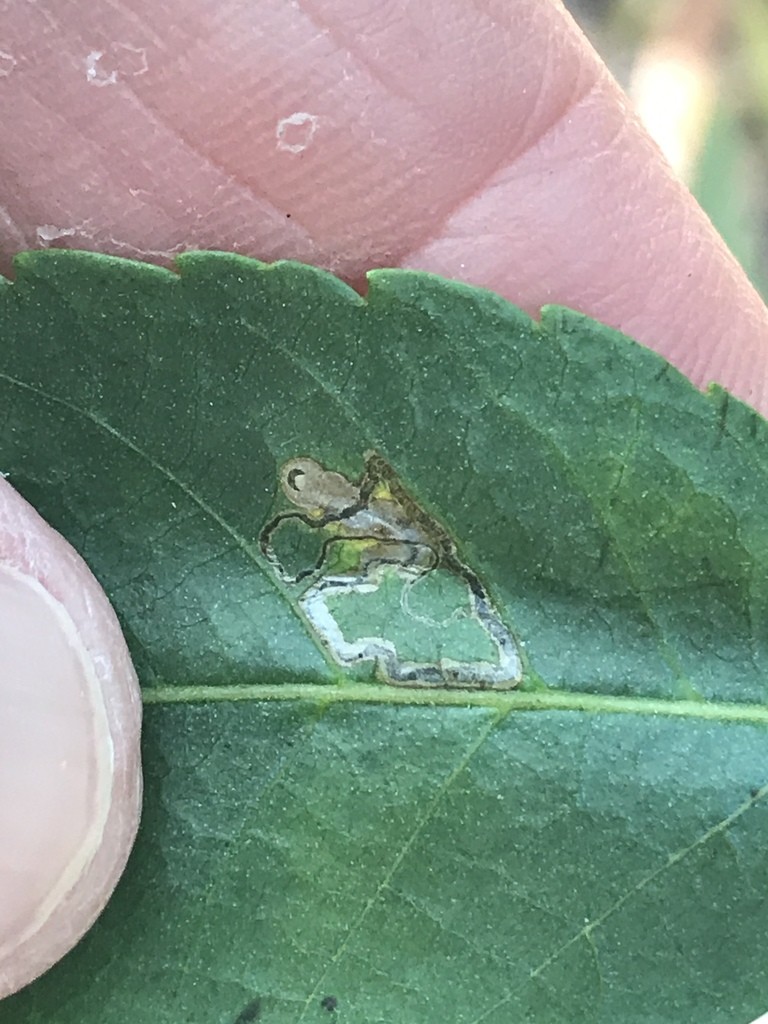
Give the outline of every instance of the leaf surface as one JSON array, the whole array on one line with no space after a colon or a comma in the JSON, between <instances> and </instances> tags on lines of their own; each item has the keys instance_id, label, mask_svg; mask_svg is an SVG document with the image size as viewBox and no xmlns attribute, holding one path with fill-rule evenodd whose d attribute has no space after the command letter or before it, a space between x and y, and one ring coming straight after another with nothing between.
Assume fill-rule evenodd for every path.
<instances>
[{"instance_id":1,"label":"leaf surface","mask_svg":"<svg viewBox=\"0 0 768 1024\"><path fill-rule=\"evenodd\" d=\"M768 1001L762 938L768 928L766 697L768 566L766 423L718 388L702 396L655 354L574 312L548 307L539 324L492 294L411 272L376 271L365 300L325 273L291 264L264 265L226 254L190 254L179 259L180 274L104 257L48 252L20 257L15 282L0 284L0 469L85 556L118 610L145 688L147 796L143 828L126 876L99 924L64 962L1 1008L8 1024L155 1022L384 1022L730 1022L752 1020ZM387 460L420 510L451 537L462 563L478 575L519 648L524 672L519 691L394 688L374 681L370 662L346 670L319 643L292 588L264 555L258 537L279 504L279 467L302 455L357 481L371 449ZM361 628L392 629L430 592L413 588L413 602L392 612L348 598Z\"/></svg>"}]
</instances>

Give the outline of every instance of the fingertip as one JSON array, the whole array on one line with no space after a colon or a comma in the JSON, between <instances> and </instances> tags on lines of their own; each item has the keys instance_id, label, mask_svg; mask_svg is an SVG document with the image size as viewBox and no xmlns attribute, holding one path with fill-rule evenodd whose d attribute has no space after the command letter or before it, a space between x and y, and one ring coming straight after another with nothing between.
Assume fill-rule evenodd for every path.
<instances>
[{"instance_id":1,"label":"fingertip","mask_svg":"<svg viewBox=\"0 0 768 1024\"><path fill-rule=\"evenodd\" d=\"M123 869L137 829L141 791L139 751L140 704L136 677L114 614L98 583L76 553L4 481L0 481L0 907L0 997L11 994L45 971L76 943L102 910Z\"/></svg>"}]
</instances>

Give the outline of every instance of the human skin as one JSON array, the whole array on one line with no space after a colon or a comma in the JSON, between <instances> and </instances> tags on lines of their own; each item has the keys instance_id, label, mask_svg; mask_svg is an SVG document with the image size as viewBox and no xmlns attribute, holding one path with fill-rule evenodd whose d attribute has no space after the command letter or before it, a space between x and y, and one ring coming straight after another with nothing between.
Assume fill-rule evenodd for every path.
<instances>
[{"instance_id":1,"label":"human skin","mask_svg":"<svg viewBox=\"0 0 768 1024\"><path fill-rule=\"evenodd\" d=\"M41 245L75 247L168 263L184 247L231 249L266 260L293 258L321 265L362 286L368 269L386 265L424 269L493 289L534 313L547 301L572 306L621 329L665 355L699 386L714 379L762 411L768 411L767 310L695 202L673 176L628 109L625 98L562 7L553 0L265 0L169 0L161 6L145 0L93 5L74 0L40 0L35 4L8 4L0 38L0 118L5 130L0 166L0 260L9 274L14 253ZM42 808L54 790L81 810L70 835L68 819L41 814L33 838L13 819L0 822L0 907L4 881L22 870L38 902L16 913L18 935L62 876L62 851L87 832L82 815L97 805L106 823L98 855L109 870L86 870L40 929L34 958L16 946L16 933L0 934L0 995L22 985L71 946L106 899L126 856L135 827L138 787L135 681L109 609L61 538L44 528L0 477L0 560L39 584L24 591L30 610L22 625L30 650L58 650L66 621L82 640L81 667L68 663L65 677L46 680L51 692L67 692L96 665L106 711L93 701L67 713L80 755L69 757L67 789L62 789L61 750L52 755L44 739L51 727L49 702L38 700L25 710L25 752L33 751L38 791L25 799ZM0 743L0 795L18 791L31 763ZM0 648L0 717L17 702L21 669ZM103 759L104 728L116 744L107 811L92 795Z\"/></svg>"}]
</instances>

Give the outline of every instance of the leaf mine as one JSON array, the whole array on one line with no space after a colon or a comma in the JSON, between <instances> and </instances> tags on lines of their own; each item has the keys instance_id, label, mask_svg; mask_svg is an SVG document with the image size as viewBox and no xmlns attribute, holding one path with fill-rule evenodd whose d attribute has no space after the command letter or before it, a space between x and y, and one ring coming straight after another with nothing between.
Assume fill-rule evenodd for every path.
<instances>
[{"instance_id":1,"label":"leaf mine","mask_svg":"<svg viewBox=\"0 0 768 1024\"><path fill-rule=\"evenodd\" d=\"M380 680L395 685L510 689L521 680L521 664L515 640L501 618L478 575L463 562L449 533L416 502L387 461L376 452L367 452L362 477L356 482L308 457L293 458L280 467L281 490L292 506L270 519L261 531L260 546L277 576L298 589L297 602L318 639L343 667L371 661ZM320 542L313 561L308 562L312 542Z\"/></svg>"}]
</instances>

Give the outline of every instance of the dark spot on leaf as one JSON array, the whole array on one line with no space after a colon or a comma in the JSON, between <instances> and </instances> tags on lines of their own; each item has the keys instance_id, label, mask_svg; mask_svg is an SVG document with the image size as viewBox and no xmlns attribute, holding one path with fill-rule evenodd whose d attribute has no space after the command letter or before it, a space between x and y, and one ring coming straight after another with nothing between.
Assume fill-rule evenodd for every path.
<instances>
[{"instance_id":1,"label":"dark spot on leaf","mask_svg":"<svg viewBox=\"0 0 768 1024\"><path fill-rule=\"evenodd\" d=\"M333 1012L337 1009L338 1003L338 998L330 994L323 997L320 1003L321 1007L329 1012Z\"/></svg>"},{"instance_id":2,"label":"dark spot on leaf","mask_svg":"<svg viewBox=\"0 0 768 1024\"><path fill-rule=\"evenodd\" d=\"M306 475L304 471L300 469L293 469L288 473L287 480L288 484L293 490L301 490L300 479Z\"/></svg>"},{"instance_id":3,"label":"dark spot on leaf","mask_svg":"<svg viewBox=\"0 0 768 1024\"><path fill-rule=\"evenodd\" d=\"M758 787L753 787L750 791L750 795L754 800L758 797L760 792L760 788Z\"/></svg>"},{"instance_id":4,"label":"dark spot on leaf","mask_svg":"<svg viewBox=\"0 0 768 1024\"><path fill-rule=\"evenodd\" d=\"M235 1024L251 1024L261 1018L261 997L257 997L246 1005L235 1020Z\"/></svg>"}]
</instances>

